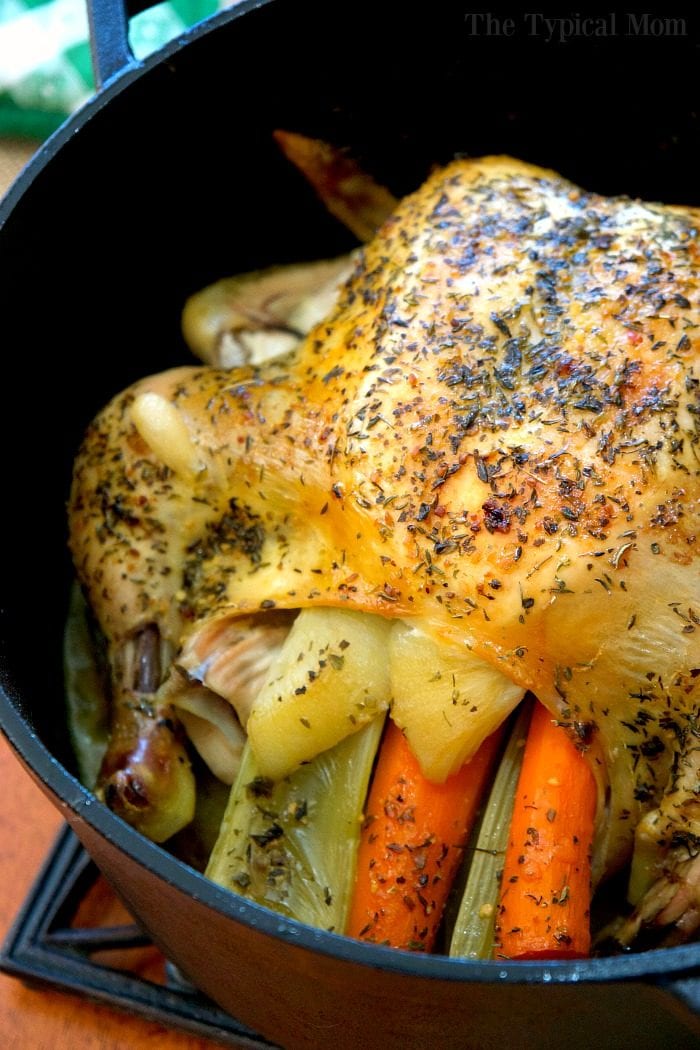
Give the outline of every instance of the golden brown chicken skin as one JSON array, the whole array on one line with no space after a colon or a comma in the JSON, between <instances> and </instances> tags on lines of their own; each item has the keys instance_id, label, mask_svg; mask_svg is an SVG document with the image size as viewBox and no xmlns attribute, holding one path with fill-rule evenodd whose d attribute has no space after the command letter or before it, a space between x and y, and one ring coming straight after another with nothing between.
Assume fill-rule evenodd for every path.
<instances>
[{"instance_id":1,"label":"golden brown chicken skin","mask_svg":"<svg viewBox=\"0 0 700 1050\"><path fill-rule=\"evenodd\" d=\"M70 510L72 551L80 577L113 650L153 623L175 651L214 618L315 605L338 606L417 621L436 638L466 646L544 702L590 756L602 787L596 873L622 863L641 815L673 797L682 769L697 786L696 717L700 676L700 576L698 572L700 369L700 226L696 212L587 193L550 171L497 157L452 162L405 200L363 251L334 311L291 356L256 370L179 369L144 380L117 397L93 423L77 460ZM666 805L657 833L667 846L698 842L697 793L692 790ZM135 424L150 408L146 393L175 410L178 454L156 454L148 426Z\"/></svg>"}]
</instances>

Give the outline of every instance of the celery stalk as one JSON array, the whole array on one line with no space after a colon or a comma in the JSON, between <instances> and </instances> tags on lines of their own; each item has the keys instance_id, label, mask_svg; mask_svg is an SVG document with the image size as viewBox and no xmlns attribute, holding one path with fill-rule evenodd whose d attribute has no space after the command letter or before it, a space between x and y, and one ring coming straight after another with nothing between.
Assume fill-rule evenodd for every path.
<instances>
[{"instance_id":1,"label":"celery stalk","mask_svg":"<svg viewBox=\"0 0 700 1050\"><path fill-rule=\"evenodd\" d=\"M233 787L216 844L205 874L215 882L283 914L319 928L344 932L354 881L358 843L368 785L384 722L383 714L277 783L261 776L250 744L246 744L239 774Z\"/></svg>"},{"instance_id":2,"label":"celery stalk","mask_svg":"<svg viewBox=\"0 0 700 1050\"><path fill-rule=\"evenodd\" d=\"M487 959L493 957L494 931L500 888L500 876L505 850L507 845L515 793L519 776L530 717L531 704L522 704L510 733L484 812L449 948L450 956Z\"/></svg>"}]
</instances>

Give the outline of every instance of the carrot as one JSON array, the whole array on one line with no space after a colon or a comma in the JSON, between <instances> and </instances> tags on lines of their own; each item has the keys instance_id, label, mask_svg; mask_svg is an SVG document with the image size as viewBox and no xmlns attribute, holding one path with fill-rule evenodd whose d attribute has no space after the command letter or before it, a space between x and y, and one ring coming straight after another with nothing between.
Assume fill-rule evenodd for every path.
<instances>
[{"instance_id":1,"label":"carrot","mask_svg":"<svg viewBox=\"0 0 700 1050\"><path fill-rule=\"evenodd\" d=\"M441 785L425 779L401 730L389 719L379 752L361 835L354 891L347 934L358 939L405 949L428 952L433 947L447 897L463 856L464 847L501 740L499 731L487 739L473 758Z\"/></svg>"},{"instance_id":2,"label":"carrot","mask_svg":"<svg viewBox=\"0 0 700 1050\"><path fill-rule=\"evenodd\" d=\"M497 924L497 956L516 959L585 958L590 952L591 854L596 803L596 786L590 767L562 727L556 725L546 708L538 702L534 709L518 784L503 870Z\"/></svg>"}]
</instances>

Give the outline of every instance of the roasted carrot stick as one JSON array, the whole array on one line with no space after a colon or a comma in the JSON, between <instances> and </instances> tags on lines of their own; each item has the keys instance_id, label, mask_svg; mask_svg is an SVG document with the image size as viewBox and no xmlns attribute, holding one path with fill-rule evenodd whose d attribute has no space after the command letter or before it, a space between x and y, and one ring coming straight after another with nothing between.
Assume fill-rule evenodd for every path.
<instances>
[{"instance_id":1,"label":"roasted carrot stick","mask_svg":"<svg viewBox=\"0 0 700 1050\"><path fill-rule=\"evenodd\" d=\"M351 937L405 949L429 952L432 948L452 882L463 857L464 847L500 743L500 731L488 738L473 758L442 784L430 782L423 776L402 732L389 720L386 726L369 795L360 843L355 887L347 932Z\"/></svg>"},{"instance_id":2,"label":"roasted carrot stick","mask_svg":"<svg viewBox=\"0 0 700 1050\"><path fill-rule=\"evenodd\" d=\"M500 947L496 949L497 957L522 959L587 957L590 949L591 855L596 803L596 786L590 767L562 727L556 725L547 709L539 702L534 709L517 789L508 845L505 855L496 932Z\"/></svg>"}]
</instances>

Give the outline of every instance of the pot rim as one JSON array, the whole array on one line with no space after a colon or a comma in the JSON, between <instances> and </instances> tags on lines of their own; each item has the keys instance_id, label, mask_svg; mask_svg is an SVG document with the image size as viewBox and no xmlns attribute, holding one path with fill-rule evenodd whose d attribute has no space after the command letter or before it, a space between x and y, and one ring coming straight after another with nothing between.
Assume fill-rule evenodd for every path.
<instances>
[{"instance_id":1,"label":"pot rim","mask_svg":"<svg viewBox=\"0 0 700 1050\"><path fill-rule=\"evenodd\" d=\"M91 97L62 123L58 129L45 139L0 200L0 231L30 186L58 152L116 97L138 80L156 68L167 63L169 58L197 40L207 36L221 26L233 22L251 11L265 7L280 0L238 0L234 7L222 10L189 27L162 47L140 60L133 57L120 71L95 91Z\"/></svg>"},{"instance_id":2,"label":"pot rim","mask_svg":"<svg viewBox=\"0 0 700 1050\"><path fill-rule=\"evenodd\" d=\"M281 915L224 889L140 834L105 806L66 769L33 732L18 708L0 651L0 728L22 763L49 792L59 809L69 809L76 821L83 821L134 861L218 913L287 944L371 969L383 969L399 974L459 983L562 984L673 978L700 973L700 943L622 955L581 960L538 962L534 961L476 960L409 952L354 940L339 934L317 929ZM143 60L130 62L41 145L0 202L0 231L34 181L64 146L113 100L136 81L193 42L253 10L266 6L275 0L242 0L235 6L207 18ZM5 638L0 634L0 646L5 647Z\"/></svg>"}]
</instances>

